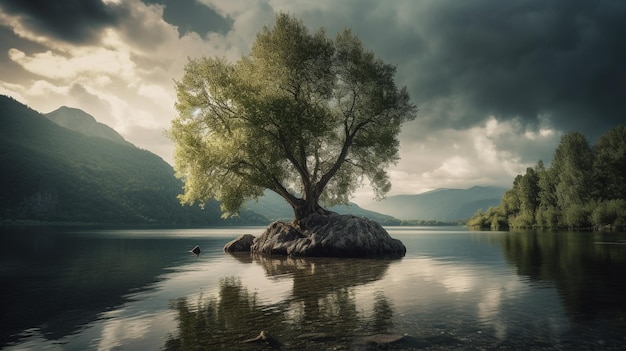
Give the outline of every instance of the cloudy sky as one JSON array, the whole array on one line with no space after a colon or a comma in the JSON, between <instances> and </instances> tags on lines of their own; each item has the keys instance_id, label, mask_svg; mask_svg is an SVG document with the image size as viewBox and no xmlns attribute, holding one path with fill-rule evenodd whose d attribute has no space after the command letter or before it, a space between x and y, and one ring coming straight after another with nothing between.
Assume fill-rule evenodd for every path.
<instances>
[{"instance_id":1,"label":"cloudy sky","mask_svg":"<svg viewBox=\"0 0 626 351\"><path fill-rule=\"evenodd\" d=\"M418 119L405 125L401 134L401 161L390 170L393 188L389 195L418 193L437 188L466 188L476 185L511 186L514 177L541 159L548 164L562 134L576 130L584 133L592 144L605 131L626 121L626 0L462 0L318 0L314 1L274 0L0 0L0 94L8 95L45 114L63 105L82 109L113 128L137 146L152 151L171 163L173 144L163 135L174 115L174 80L181 78L188 57L220 56L234 61L247 54L258 30L274 21L276 12L287 12L301 19L312 31L324 26L331 37L348 26L382 60L397 66L397 85L406 86L419 110ZM355 200L364 202L372 196L363 190Z\"/></svg>"}]
</instances>

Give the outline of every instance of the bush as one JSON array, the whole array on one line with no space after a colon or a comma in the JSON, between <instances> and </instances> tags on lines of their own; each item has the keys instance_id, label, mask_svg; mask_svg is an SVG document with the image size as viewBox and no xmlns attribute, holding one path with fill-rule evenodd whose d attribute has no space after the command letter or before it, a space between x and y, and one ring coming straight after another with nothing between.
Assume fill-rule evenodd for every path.
<instances>
[{"instance_id":1,"label":"bush","mask_svg":"<svg viewBox=\"0 0 626 351\"><path fill-rule=\"evenodd\" d=\"M561 224L561 214L559 210L552 206L547 207L543 207L538 209L536 213L536 221L538 226L542 228L558 228Z\"/></svg>"},{"instance_id":2,"label":"bush","mask_svg":"<svg viewBox=\"0 0 626 351\"><path fill-rule=\"evenodd\" d=\"M564 210L564 214L563 219L566 226L571 229L588 229L592 227L592 222L591 217L593 210L594 204L589 205L581 204L573 204Z\"/></svg>"},{"instance_id":3,"label":"bush","mask_svg":"<svg viewBox=\"0 0 626 351\"><path fill-rule=\"evenodd\" d=\"M617 199L615 200L608 200L596 204L591 214L591 220L594 227L598 229L609 227L610 229L623 230L626 226L626 200L622 199Z\"/></svg>"},{"instance_id":4,"label":"bush","mask_svg":"<svg viewBox=\"0 0 626 351\"><path fill-rule=\"evenodd\" d=\"M510 222L509 220L509 225L514 228L531 228L535 225L535 220L533 214L528 212L521 212L516 215L512 216Z\"/></svg>"}]
</instances>

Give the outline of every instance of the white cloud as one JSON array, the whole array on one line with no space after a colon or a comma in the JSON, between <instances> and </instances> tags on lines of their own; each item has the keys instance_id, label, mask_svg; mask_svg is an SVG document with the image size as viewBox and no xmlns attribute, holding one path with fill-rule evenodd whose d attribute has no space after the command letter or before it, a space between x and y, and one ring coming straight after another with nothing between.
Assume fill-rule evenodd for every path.
<instances>
[{"instance_id":1,"label":"white cloud","mask_svg":"<svg viewBox=\"0 0 626 351\"><path fill-rule=\"evenodd\" d=\"M466 158L458 156L453 156L443 161L440 167L432 171L423 173L424 178L451 179L465 179L471 176L473 172L473 168L469 160Z\"/></svg>"},{"instance_id":2,"label":"white cloud","mask_svg":"<svg viewBox=\"0 0 626 351\"><path fill-rule=\"evenodd\" d=\"M168 90L164 87L160 85L154 84L140 84L138 90L138 94L142 95L148 98L154 99L157 101L166 101L172 99L172 91Z\"/></svg>"},{"instance_id":3,"label":"white cloud","mask_svg":"<svg viewBox=\"0 0 626 351\"><path fill-rule=\"evenodd\" d=\"M22 85L4 82L0 81L0 94L10 96L19 101L25 103L27 100L24 94L25 89Z\"/></svg>"},{"instance_id":4,"label":"white cloud","mask_svg":"<svg viewBox=\"0 0 626 351\"><path fill-rule=\"evenodd\" d=\"M105 74L112 76L116 76L129 81L134 79L134 64L131 60L127 52L95 47L84 47L75 49L65 53L49 51L38 53L30 56L16 49L11 49L9 53L11 59L22 66L25 70L36 74L42 77L52 79L61 79L66 80L80 77L83 79L97 75Z\"/></svg>"},{"instance_id":5,"label":"white cloud","mask_svg":"<svg viewBox=\"0 0 626 351\"><path fill-rule=\"evenodd\" d=\"M70 91L67 87L55 85L45 80L36 80L32 85L28 91L28 95L43 96L49 96L50 94L59 95L65 95Z\"/></svg>"}]
</instances>

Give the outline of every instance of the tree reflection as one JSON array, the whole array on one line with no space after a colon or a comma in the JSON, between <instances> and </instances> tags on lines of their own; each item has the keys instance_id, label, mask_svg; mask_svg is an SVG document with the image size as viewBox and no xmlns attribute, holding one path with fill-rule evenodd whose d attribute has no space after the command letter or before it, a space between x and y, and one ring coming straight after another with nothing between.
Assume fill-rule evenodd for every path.
<instances>
[{"instance_id":1,"label":"tree reflection","mask_svg":"<svg viewBox=\"0 0 626 351\"><path fill-rule=\"evenodd\" d=\"M393 310L391 305L387 299L385 295L380 292L376 294L374 305L374 311L372 319L372 330L376 332L391 332L393 325L392 320L393 314Z\"/></svg>"},{"instance_id":2,"label":"tree reflection","mask_svg":"<svg viewBox=\"0 0 626 351\"><path fill-rule=\"evenodd\" d=\"M189 302L185 297L174 301L172 307L178 311L179 333L177 337L169 337L165 346L165 350L229 350L236 349L241 341L250 337L253 332L259 332L258 320L264 320L270 325L279 325L284 318L282 314L275 311L265 310L257 303L256 294L252 294L242 285L241 281L233 277L220 279L219 298L206 298L200 297L195 305Z\"/></svg>"},{"instance_id":3,"label":"tree reflection","mask_svg":"<svg viewBox=\"0 0 626 351\"><path fill-rule=\"evenodd\" d=\"M354 342L355 337L369 334L389 332L392 327L393 307L382 292L373 292L372 306L367 306L365 302L357 300L355 287L381 279L392 261L376 260L319 258L313 259L274 258L263 256L253 257L253 262L262 265L269 277L278 280L289 279L293 281L292 295L274 304L264 304L257 299L256 293L250 293L241 280L233 277L221 279L217 297L200 297L195 304L184 298L174 301L171 307L178 312L179 332L177 336L169 336L165 346L165 350L249 350L263 348L278 348L286 345L288 349L318 349L326 341L335 346ZM268 345L261 343L248 344L241 342L257 335L262 330L268 330L274 339L281 341Z\"/></svg>"},{"instance_id":4,"label":"tree reflection","mask_svg":"<svg viewBox=\"0 0 626 351\"><path fill-rule=\"evenodd\" d=\"M619 243L619 234L615 233L594 234L584 233L557 233L528 231L510 233L502 239L503 251L508 262L515 264L519 275L526 276L535 281L554 281L570 317L581 320L592 320L599 316L618 321L623 324L626 317L626 282L624 274L626 270L626 246Z\"/></svg>"}]
</instances>

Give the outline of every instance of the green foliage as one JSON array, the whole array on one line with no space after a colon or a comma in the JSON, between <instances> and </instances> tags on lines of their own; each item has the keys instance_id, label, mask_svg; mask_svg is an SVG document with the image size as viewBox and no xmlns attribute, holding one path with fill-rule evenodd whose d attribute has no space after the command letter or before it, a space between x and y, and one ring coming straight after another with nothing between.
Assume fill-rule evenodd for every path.
<instances>
[{"instance_id":1,"label":"green foliage","mask_svg":"<svg viewBox=\"0 0 626 351\"><path fill-rule=\"evenodd\" d=\"M508 228L508 223L507 218L502 206L496 207L489 207L487 211L483 213L482 210L478 210L468 221L467 224L470 228L482 228L496 230L502 230Z\"/></svg>"},{"instance_id":2,"label":"green foliage","mask_svg":"<svg viewBox=\"0 0 626 351\"><path fill-rule=\"evenodd\" d=\"M562 216L561 211L554 206L550 205L545 206L541 206L538 210L536 216L536 222L538 227L543 228L558 228L562 222Z\"/></svg>"},{"instance_id":3,"label":"green foliage","mask_svg":"<svg viewBox=\"0 0 626 351\"><path fill-rule=\"evenodd\" d=\"M563 224L569 228L582 229L587 229L591 227L591 217L592 209L588 204L574 203L575 204L570 204L562 210L563 214Z\"/></svg>"},{"instance_id":4,"label":"green foliage","mask_svg":"<svg viewBox=\"0 0 626 351\"><path fill-rule=\"evenodd\" d=\"M594 207L591 214L591 221L594 226L600 228L604 227L615 228L626 228L626 199L618 199L614 200L608 200L597 203Z\"/></svg>"},{"instance_id":5,"label":"green foliage","mask_svg":"<svg viewBox=\"0 0 626 351\"><path fill-rule=\"evenodd\" d=\"M364 50L360 41L348 29L332 40L327 38L323 29L311 34L301 22L284 14L278 14L273 28L263 28L252 47L250 54L233 63L217 58L190 59L181 80L176 83L178 116L173 121L169 134L176 146L175 161L176 174L184 180L184 192L179 199L184 203L204 203L212 199L220 200L225 215L236 213L247 199L260 197L265 189L272 190L287 200L296 212L296 217L318 209L318 199L327 205L346 203L365 177L380 197L389 190L390 184L385 168L398 159L398 134L402 123L415 118L415 108L410 102L406 89L397 89L393 79L395 68L375 58L373 54Z\"/></svg>"},{"instance_id":6,"label":"green foliage","mask_svg":"<svg viewBox=\"0 0 626 351\"><path fill-rule=\"evenodd\" d=\"M556 176L556 194L557 206L562 209L566 209L571 206L585 204L591 197L591 190L593 185L591 179L591 174L593 162L593 156L592 151L585 137L580 132L572 132L563 136L555 152L553 161L551 167L555 172Z\"/></svg>"},{"instance_id":7,"label":"green foliage","mask_svg":"<svg viewBox=\"0 0 626 351\"><path fill-rule=\"evenodd\" d=\"M626 128L621 125L610 130L600 138L592 148L581 133L575 132L564 135L555 152L551 166L546 170L541 160L535 169L528 168L525 175L519 175L514 179L513 188L504 193L500 207L484 213L476 213L468 223L470 227L484 228L493 227L497 223L501 223L502 216L507 218L507 226L513 228L527 228L614 229L620 230L626 228L626 182L624 170L626 166Z\"/></svg>"},{"instance_id":8,"label":"green foliage","mask_svg":"<svg viewBox=\"0 0 626 351\"><path fill-rule=\"evenodd\" d=\"M472 228L486 228L490 227L486 224L488 217L481 211L483 210L478 210L468 221L467 225Z\"/></svg>"},{"instance_id":9,"label":"green foliage","mask_svg":"<svg viewBox=\"0 0 626 351\"><path fill-rule=\"evenodd\" d=\"M593 148L594 156L593 169L594 183L603 185L597 187L594 192L595 197L603 200L622 199L626 199L626 159L626 127L620 126L610 130L599 139Z\"/></svg>"}]
</instances>

